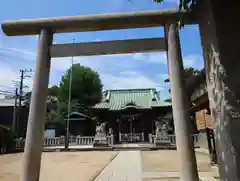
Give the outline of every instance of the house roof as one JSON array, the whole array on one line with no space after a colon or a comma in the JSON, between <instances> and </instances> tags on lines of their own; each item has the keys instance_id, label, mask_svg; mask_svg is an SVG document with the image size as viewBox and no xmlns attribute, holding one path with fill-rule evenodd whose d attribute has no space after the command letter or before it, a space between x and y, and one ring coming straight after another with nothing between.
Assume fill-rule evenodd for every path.
<instances>
[{"instance_id":1,"label":"house roof","mask_svg":"<svg viewBox=\"0 0 240 181\"><path fill-rule=\"evenodd\" d=\"M156 89L150 88L148 89L131 89L113 90L109 90L105 92L103 99L100 103L96 104L93 108L98 109L120 110L123 110L128 108L145 109L150 109L153 107L161 107L170 106L172 105L168 103L160 100L159 95Z\"/></svg>"},{"instance_id":2,"label":"house roof","mask_svg":"<svg viewBox=\"0 0 240 181\"><path fill-rule=\"evenodd\" d=\"M8 131L10 130L10 128L4 125L0 124L0 129L2 129Z\"/></svg>"},{"instance_id":3,"label":"house roof","mask_svg":"<svg viewBox=\"0 0 240 181\"><path fill-rule=\"evenodd\" d=\"M7 98L9 99L4 98L2 99L0 99L0 107L14 106L15 104L15 99ZM17 105L19 101L17 99Z\"/></svg>"},{"instance_id":4,"label":"house roof","mask_svg":"<svg viewBox=\"0 0 240 181\"><path fill-rule=\"evenodd\" d=\"M82 120L91 119L91 118L84 114L79 112L72 112L69 114L70 120L69 118L70 122L72 120ZM68 119L68 115L64 117L64 120L67 120ZM77 118L72 118L73 116L77 116Z\"/></svg>"}]
</instances>

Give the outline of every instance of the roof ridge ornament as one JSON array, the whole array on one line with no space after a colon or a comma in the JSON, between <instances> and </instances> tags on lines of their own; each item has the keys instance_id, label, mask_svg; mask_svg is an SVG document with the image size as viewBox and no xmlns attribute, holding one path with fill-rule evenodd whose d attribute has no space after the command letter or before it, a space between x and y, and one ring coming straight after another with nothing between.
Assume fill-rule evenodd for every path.
<instances>
[{"instance_id":1,"label":"roof ridge ornament","mask_svg":"<svg viewBox=\"0 0 240 181\"><path fill-rule=\"evenodd\" d=\"M127 100L124 104L124 108L126 106L137 106L136 102L132 100L128 101Z\"/></svg>"}]
</instances>

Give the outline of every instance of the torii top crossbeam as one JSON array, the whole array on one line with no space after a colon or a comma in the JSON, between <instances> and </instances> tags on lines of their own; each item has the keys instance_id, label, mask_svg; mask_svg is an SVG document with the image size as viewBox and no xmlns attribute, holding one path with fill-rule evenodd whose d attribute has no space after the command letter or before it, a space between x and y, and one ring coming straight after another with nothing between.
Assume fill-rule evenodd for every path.
<instances>
[{"instance_id":1,"label":"torii top crossbeam","mask_svg":"<svg viewBox=\"0 0 240 181\"><path fill-rule=\"evenodd\" d=\"M47 28L51 29L54 33L77 32L91 31L108 30L120 29L137 28L142 28L163 26L166 22L170 21L174 21L178 20L182 18L186 19L188 14L185 12L180 12L176 9L169 9L165 10L143 11L135 12L119 13L105 14L87 15L67 17L47 18L36 19L18 20L5 21L2 25L2 29L5 34L9 36L34 35L38 34L42 28ZM186 22L184 23L191 24L195 22Z\"/></svg>"}]
</instances>

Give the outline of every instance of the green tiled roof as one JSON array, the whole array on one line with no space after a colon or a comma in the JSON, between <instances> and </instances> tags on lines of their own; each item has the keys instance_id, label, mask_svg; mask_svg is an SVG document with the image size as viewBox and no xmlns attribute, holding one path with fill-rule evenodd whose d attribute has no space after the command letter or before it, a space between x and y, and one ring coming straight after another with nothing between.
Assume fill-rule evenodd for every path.
<instances>
[{"instance_id":1,"label":"green tiled roof","mask_svg":"<svg viewBox=\"0 0 240 181\"><path fill-rule=\"evenodd\" d=\"M100 109L119 110L123 110L127 108L134 107L138 109L150 109L153 107L159 107L170 106L172 105L168 103L160 100L159 96L156 90L154 89L125 89L121 90L110 90L106 91L102 101L94 106L93 108Z\"/></svg>"}]
</instances>

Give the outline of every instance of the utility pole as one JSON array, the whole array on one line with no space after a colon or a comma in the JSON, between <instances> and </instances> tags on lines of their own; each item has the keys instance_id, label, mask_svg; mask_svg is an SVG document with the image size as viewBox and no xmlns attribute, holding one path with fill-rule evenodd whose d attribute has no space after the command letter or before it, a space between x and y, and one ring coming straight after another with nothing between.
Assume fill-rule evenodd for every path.
<instances>
[{"instance_id":1,"label":"utility pole","mask_svg":"<svg viewBox=\"0 0 240 181\"><path fill-rule=\"evenodd\" d=\"M18 92L18 88L16 88L15 91L15 96L14 97L15 101L13 113L13 117L12 130L15 134L16 132L16 128L17 114L17 108L18 104L17 106Z\"/></svg>"},{"instance_id":2,"label":"utility pole","mask_svg":"<svg viewBox=\"0 0 240 181\"><path fill-rule=\"evenodd\" d=\"M20 68L20 73L21 73L20 77L20 81L19 94L19 113L20 111L22 98L23 86L23 82L25 70L21 69Z\"/></svg>"},{"instance_id":3,"label":"utility pole","mask_svg":"<svg viewBox=\"0 0 240 181\"><path fill-rule=\"evenodd\" d=\"M70 74L69 79L69 90L68 105L68 116L66 124L66 128L65 143L65 149L68 149L69 147L69 132L70 118L71 108L71 104L72 88L72 80L73 64L74 58L72 55L71 62ZM75 39L73 39L73 43L75 43Z\"/></svg>"},{"instance_id":4,"label":"utility pole","mask_svg":"<svg viewBox=\"0 0 240 181\"><path fill-rule=\"evenodd\" d=\"M17 134L18 137L19 131L18 133L19 127L19 123L21 108L22 101L23 95L23 88L27 87L28 86L24 86L24 79L28 77L32 77L28 75L25 74L28 73L32 72L32 69L20 69L20 74L21 72L20 78L19 93L18 97L19 97L18 107L17 111L16 126L15 124L16 129L15 127Z\"/></svg>"}]
</instances>

